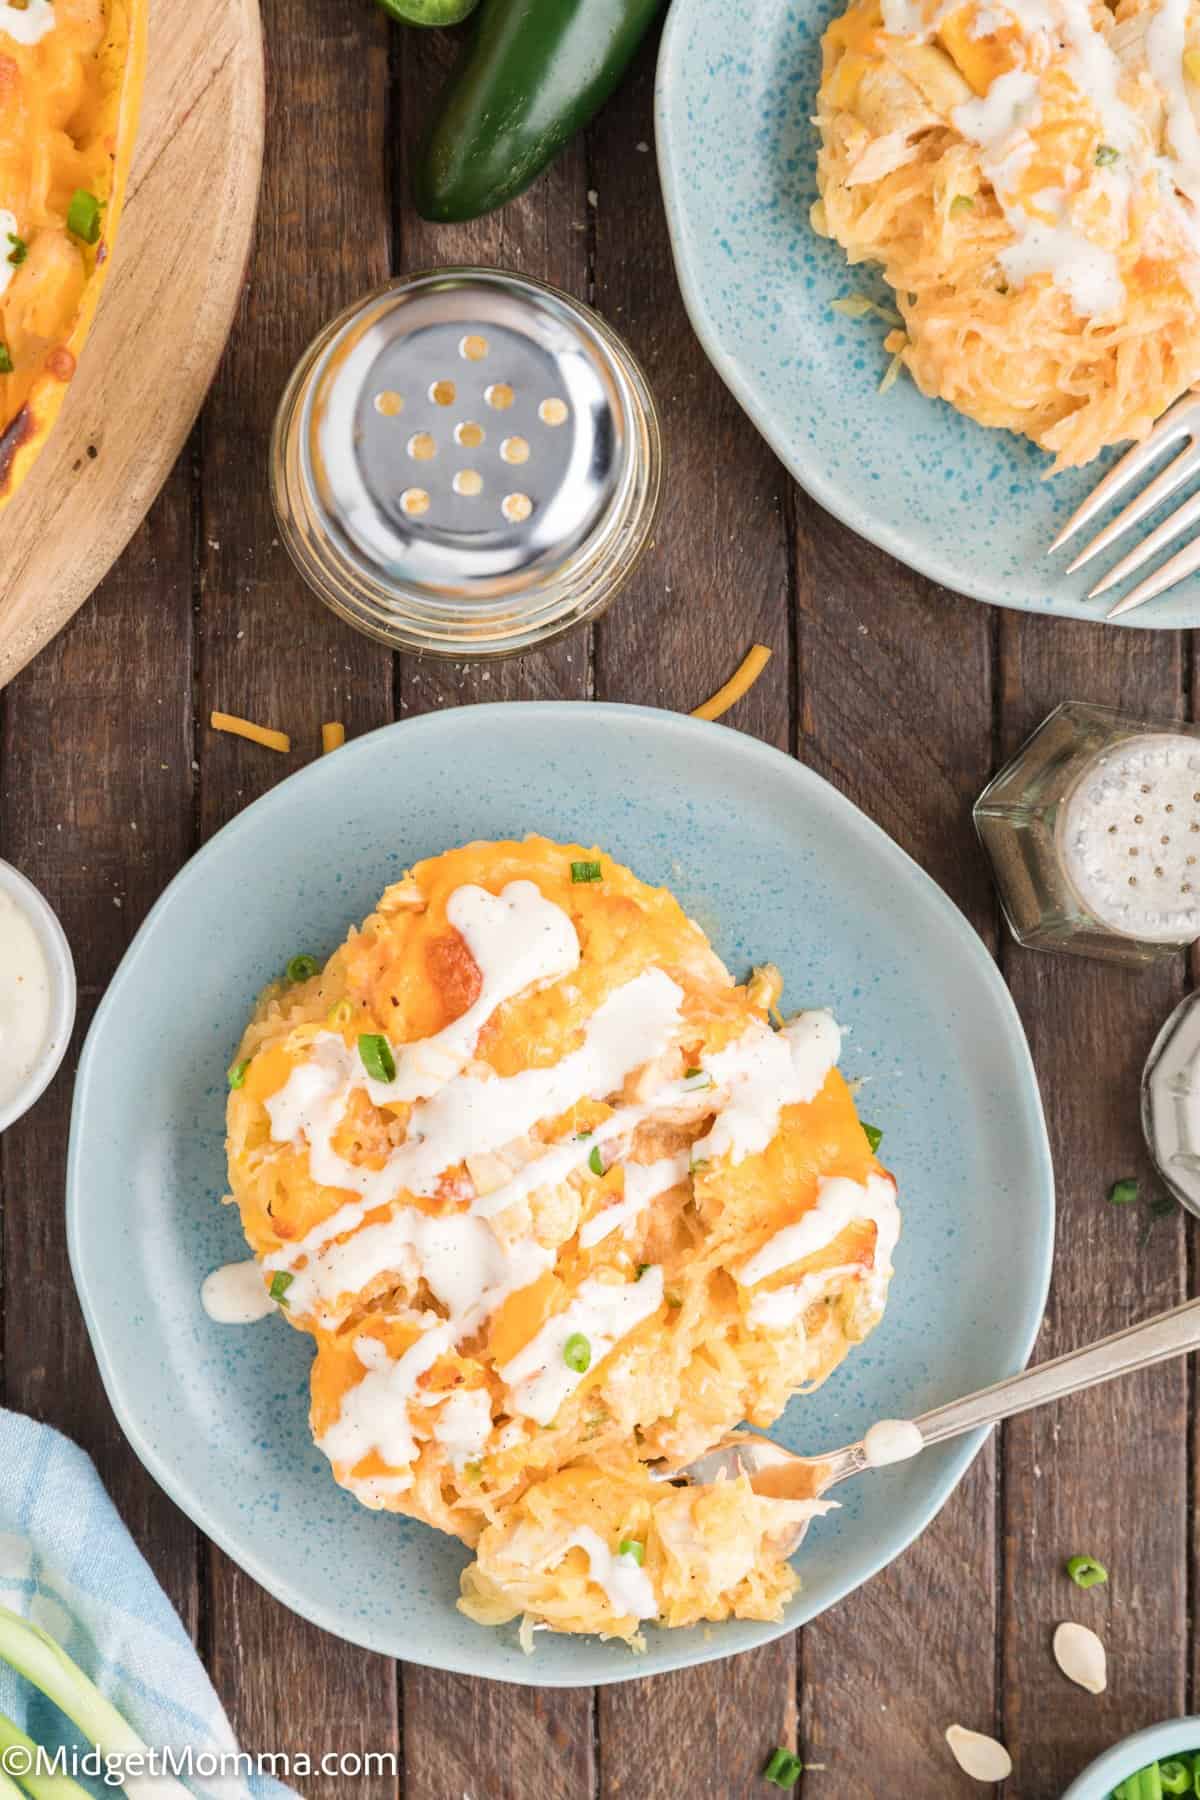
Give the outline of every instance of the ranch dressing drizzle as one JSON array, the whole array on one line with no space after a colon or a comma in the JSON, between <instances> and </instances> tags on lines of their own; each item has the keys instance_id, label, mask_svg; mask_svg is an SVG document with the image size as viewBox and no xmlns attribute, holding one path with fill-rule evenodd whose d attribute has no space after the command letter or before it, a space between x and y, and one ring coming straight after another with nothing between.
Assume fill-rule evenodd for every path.
<instances>
[{"instance_id":1,"label":"ranch dressing drizzle","mask_svg":"<svg viewBox=\"0 0 1200 1800\"><path fill-rule=\"evenodd\" d=\"M26 911L7 893L0 890L0 1109L16 1099L47 1047L52 1018L51 973L40 937Z\"/></svg>"},{"instance_id":2,"label":"ranch dressing drizzle","mask_svg":"<svg viewBox=\"0 0 1200 1800\"><path fill-rule=\"evenodd\" d=\"M870 1285L882 1295L892 1271L891 1257L899 1235L899 1212L895 1198L895 1184L888 1178L872 1173L864 1186L844 1177L821 1177L816 1204L792 1224L778 1231L733 1274L740 1284L752 1287L796 1262L828 1246L850 1225L861 1220L875 1222L877 1234Z\"/></svg>"},{"instance_id":3,"label":"ranch dressing drizzle","mask_svg":"<svg viewBox=\"0 0 1200 1800\"><path fill-rule=\"evenodd\" d=\"M837 1282L862 1277L864 1270L860 1264L852 1264L809 1272L795 1284L755 1295L748 1310L747 1321L752 1329L781 1330L789 1329Z\"/></svg>"},{"instance_id":4,"label":"ranch dressing drizzle","mask_svg":"<svg viewBox=\"0 0 1200 1800\"><path fill-rule=\"evenodd\" d=\"M686 1181L689 1171L690 1156L686 1151L647 1165L626 1162L624 1169L624 1197L583 1223L578 1233L581 1248L591 1248L619 1228L626 1228L653 1199Z\"/></svg>"},{"instance_id":5,"label":"ranch dressing drizzle","mask_svg":"<svg viewBox=\"0 0 1200 1800\"><path fill-rule=\"evenodd\" d=\"M925 1445L919 1428L913 1421L889 1419L876 1422L866 1432L863 1439L863 1450L869 1466L879 1468L914 1457Z\"/></svg>"},{"instance_id":6,"label":"ranch dressing drizzle","mask_svg":"<svg viewBox=\"0 0 1200 1800\"><path fill-rule=\"evenodd\" d=\"M590 1579L603 1590L615 1614L622 1617L631 1616L640 1619L655 1617L659 1609L653 1586L645 1571L630 1554L614 1554L591 1527L579 1527L563 1546L563 1554L575 1547L583 1549L588 1558Z\"/></svg>"},{"instance_id":7,"label":"ranch dressing drizzle","mask_svg":"<svg viewBox=\"0 0 1200 1800\"><path fill-rule=\"evenodd\" d=\"M425 1331L398 1359L392 1360L380 1340L363 1335L354 1341L354 1353L366 1372L362 1380L343 1395L339 1416L318 1439L319 1446L331 1461L350 1469L375 1450L390 1467L402 1469L416 1458L417 1446L407 1410L421 1376L454 1347L454 1331L450 1323L440 1323ZM411 1485L411 1475L400 1475L392 1492Z\"/></svg>"},{"instance_id":8,"label":"ranch dressing drizzle","mask_svg":"<svg viewBox=\"0 0 1200 1800\"><path fill-rule=\"evenodd\" d=\"M213 1270L203 1281L200 1292L202 1305L209 1318L219 1324L245 1324L257 1322L277 1310L277 1303L271 1298L257 1259L251 1258Z\"/></svg>"},{"instance_id":9,"label":"ranch dressing drizzle","mask_svg":"<svg viewBox=\"0 0 1200 1800\"><path fill-rule=\"evenodd\" d=\"M708 1058L703 1066L719 1086L728 1087L729 1098L717 1115L712 1131L693 1147L695 1161L728 1155L735 1164L764 1149L778 1130L779 1114L785 1105L811 1101L820 1090L840 1053L840 1031L829 1011L804 1012L777 1034L756 1020L728 1048Z\"/></svg>"},{"instance_id":10,"label":"ranch dressing drizzle","mask_svg":"<svg viewBox=\"0 0 1200 1800\"><path fill-rule=\"evenodd\" d=\"M9 0L5 0L0 6L0 35L6 35L14 41L24 46L31 46L39 42L56 24L55 11L51 0L28 0L28 5L22 9L11 4Z\"/></svg>"},{"instance_id":11,"label":"ranch dressing drizzle","mask_svg":"<svg viewBox=\"0 0 1200 1800\"><path fill-rule=\"evenodd\" d=\"M548 1425L588 1371L571 1368L563 1357L568 1339L580 1333L587 1340L590 1353L588 1368L598 1364L624 1336L659 1309L663 1298L663 1273L660 1266L652 1266L633 1283L613 1284L594 1279L584 1280L566 1309L550 1318L528 1344L497 1371L510 1391L511 1408L540 1424Z\"/></svg>"},{"instance_id":12,"label":"ranch dressing drizzle","mask_svg":"<svg viewBox=\"0 0 1200 1800\"><path fill-rule=\"evenodd\" d=\"M492 1430L491 1397L486 1389L456 1389L447 1398L437 1397L441 1402L432 1427L435 1440L441 1445L457 1470L481 1456Z\"/></svg>"},{"instance_id":13,"label":"ranch dressing drizzle","mask_svg":"<svg viewBox=\"0 0 1200 1800\"><path fill-rule=\"evenodd\" d=\"M367 1078L363 1084L375 1105L428 1098L459 1074L474 1052L482 1028L501 1004L524 992L568 974L579 965L580 950L575 928L564 910L545 899L533 881L511 881L498 897L476 885L466 885L454 891L446 907L447 919L463 938L481 974L481 988L477 1000L458 1019L430 1038L393 1048L397 1074L391 1083Z\"/></svg>"}]
</instances>

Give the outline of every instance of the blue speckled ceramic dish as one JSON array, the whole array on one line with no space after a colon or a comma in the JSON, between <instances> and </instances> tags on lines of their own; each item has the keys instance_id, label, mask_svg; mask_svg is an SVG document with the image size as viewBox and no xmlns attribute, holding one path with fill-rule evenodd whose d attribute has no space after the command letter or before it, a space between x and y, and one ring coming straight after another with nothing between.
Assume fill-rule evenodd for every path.
<instances>
[{"instance_id":1,"label":"blue speckled ceramic dish","mask_svg":"<svg viewBox=\"0 0 1200 1800\"><path fill-rule=\"evenodd\" d=\"M1200 1716L1177 1719L1150 1727L1120 1742L1089 1765L1063 1795L1062 1800L1108 1800L1117 1784L1153 1762L1200 1750Z\"/></svg>"},{"instance_id":2,"label":"blue speckled ceramic dish","mask_svg":"<svg viewBox=\"0 0 1200 1800\"><path fill-rule=\"evenodd\" d=\"M1012 1002L982 944L940 890L869 820L799 763L736 732L664 712L608 705L529 704L464 708L397 725L357 741L286 781L231 823L180 873L144 924L98 1010L78 1072L69 1163L68 1212L72 1265L109 1397L136 1451L181 1508L259 1581L300 1613L353 1641L418 1662L517 1682L568 1685L634 1677L747 1649L816 1614L889 1561L935 1514L979 1447L979 1438L945 1446L847 1491L845 1508L811 1532L804 1554L805 1588L782 1627L744 1624L649 1635L645 1657L604 1642L539 1636L536 1656L525 1658L511 1628L490 1633L454 1610L462 1547L419 1525L365 1510L335 1485L307 1430L308 1341L276 1318L252 1327L215 1327L197 1297L207 1271L245 1253L235 1213L222 1208L224 1072L256 993L297 949L327 955L407 864L460 842L537 832L600 843L649 881L670 884L736 972L769 958L784 969L788 1004L831 1003L850 1034L842 1068L866 1081L867 1115L884 1129L884 1153L900 1182L905 1224L886 1321L814 1398L792 1407L780 1434L792 1446L838 1446L879 1416L916 1412L1019 1369L1029 1352L1044 1304L1052 1247L1052 1176L1035 1080Z\"/></svg>"},{"instance_id":3,"label":"blue speckled ceramic dish","mask_svg":"<svg viewBox=\"0 0 1200 1800\"><path fill-rule=\"evenodd\" d=\"M905 374L884 396L877 389L888 362L879 321L852 322L829 310L832 299L866 291L886 301L888 289L862 265L851 270L840 247L812 232L808 213L815 196L816 133L810 122L819 79L821 33L845 0L673 0L659 59L656 115L659 162L678 274L691 321L717 370L792 474L818 501L855 530L927 576L975 598L1022 609L1100 620L1118 593L1090 603L1084 597L1098 573L1063 574L1068 556L1045 554L1056 532L1117 452L1086 469L1042 480L1051 459L1023 439L970 423L946 404L923 398ZM1200 625L1200 575L1119 622L1159 628Z\"/></svg>"}]
</instances>

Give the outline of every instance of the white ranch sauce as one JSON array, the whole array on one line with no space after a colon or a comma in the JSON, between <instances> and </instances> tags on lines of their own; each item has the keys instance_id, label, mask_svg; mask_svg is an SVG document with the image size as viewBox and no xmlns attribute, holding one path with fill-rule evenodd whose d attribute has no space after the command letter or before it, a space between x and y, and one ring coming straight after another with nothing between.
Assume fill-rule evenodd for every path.
<instances>
[{"instance_id":1,"label":"white ranch sauce","mask_svg":"<svg viewBox=\"0 0 1200 1800\"><path fill-rule=\"evenodd\" d=\"M657 1615L658 1605L653 1586L645 1571L631 1554L614 1554L591 1527L579 1527L564 1545L564 1553L574 1547L582 1548L589 1559L589 1578L603 1589L615 1614L643 1619Z\"/></svg>"},{"instance_id":2,"label":"white ranch sauce","mask_svg":"<svg viewBox=\"0 0 1200 1800\"><path fill-rule=\"evenodd\" d=\"M52 1018L52 983L50 967L40 938L27 912L7 893L0 890L0 1110L12 1103L25 1085L48 1047Z\"/></svg>"},{"instance_id":3,"label":"white ranch sauce","mask_svg":"<svg viewBox=\"0 0 1200 1800\"><path fill-rule=\"evenodd\" d=\"M874 1423L863 1436L863 1449L869 1466L879 1468L908 1459L918 1454L925 1444L918 1426L912 1421L888 1419Z\"/></svg>"},{"instance_id":4,"label":"white ranch sauce","mask_svg":"<svg viewBox=\"0 0 1200 1800\"><path fill-rule=\"evenodd\" d=\"M33 46L55 27L56 19L52 0L28 0L28 5L23 10L5 0L0 6L0 35L5 35L24 46Z\"/></svg>"},{"instance_id":5,"label":"white ranch sauce","mask_svg":"<svg viewBox=\"0 0 1200 1800\"><path fill-rule=\"evenodd\" d=\"M251 1258L213 1270L205 1279L200 1290L201 1303L210 1319L219 1324L245 1324L257 1322L278 1310L277 1304L270 1296L262 1270L256 1259Z\"/></svg>"},{"instance_id":6,"label":"white ranch sauce","mask_svg":"<svg viewBox=\"0 0 1200 1800\"><path fill-rule=\"evenodd\" d=\"M0 297L4 294L16 271L16 267L10 259L13 246L10 240L19 235L16 215L9 210L0 207ZM0 10L0 29L3 29L4 12Z\"/></svg>"},{"instance_id":7,"label":"white ranch sauce","mask_svg":"<svg viewBox=\"0 0 1200 1800\"><path fill-rule=\"evenodd\" d=\"M567 1111L583 1097L606 1100L677 1044L683 1024L681 988L660 969L650 968L610 993L587 1021L579 1046L553 1065L503 1077L472 1061L480 1031L501 1004L573 972L579 961L578 938L568 916L525 880L494 896L473 885L455 891L446 910L480 970L480 995L466 1014L431 1039L395 1048L395 1081L376 1082L337 1032L320 1032L282 1088L266 1102L274 1142L306 1147L313 1180L357 1195L300 1240L262 1259L267 1272L289 1272L288 1305L293 1314L336 1328L347 1304L384 1274L414 1285L422 1277L450 1317L433 1321L397 1360L378 1339L360 1335L353 1348L365 1372L320 1440L322 1450L347 1472L372 1451L399 1473L350 1481L360 1498L375 1506L412 1485L408 1466L419 1453L408 1405L428 1406L431 1431L457 1466L481 1456L493 1430L488 1392L423 1393L417 1383L437 1359L481 1326L507 1296L528 1286L555 1262L555 1252L499 1229L501 1217L535 1191L558 1185L602 1148L606 1163L621 1160L639 1125L651 1118L682 1120L715 1114L713 1129L692 1154L740 1161L769 1144L784 1106L813 1099L838 1058L841 1032L828 1012L803 1013L778 1035L756 1021L696 1076L669 1082L639 1103L619 1105L592 1133L547 1148L460 1211L432 1215L396 1202L403 1193L433 1197L446 1170L474 1158L509 1155L539 1122ZM565 1344L576 1333L587 1339L590 1371L663 1303L663 1271L655 1265L626 1283L589 1279L498 1372L507 1389L506 1411L548 1425L586 1376L564 1361ZM336 1134L356 1089L380 1105L402 1100L412 1106L405 1139L375 1171L351 1163L334 1148ZM587 1249L632 1222L655 1197L688 1178L689 1156L685 1152L647 1165L625 1164L625 1195L582 1225L580 1246ZM877 1270L891 1252L880 1229Z\"/></svg>"},{"instance_id":8,"label":"white ranch sauce","mask_svg":"<svg viewBox=\"0 0 1200 1800\"><path fill-rule=\"evenodd\" d=\"M796 1222L778 1231L733 1274L740 1284L751 1287L829 1245L850 1225L863 1220L875 1223L877 1233L869 1284L881 1302L892 1270L891 1257L899 1236L900 1218L895 1196L895 1184L890 1178L872 1173L864 1186L844 1177L821 1177L816 1204Z\"/></svg>"}]
</instances>

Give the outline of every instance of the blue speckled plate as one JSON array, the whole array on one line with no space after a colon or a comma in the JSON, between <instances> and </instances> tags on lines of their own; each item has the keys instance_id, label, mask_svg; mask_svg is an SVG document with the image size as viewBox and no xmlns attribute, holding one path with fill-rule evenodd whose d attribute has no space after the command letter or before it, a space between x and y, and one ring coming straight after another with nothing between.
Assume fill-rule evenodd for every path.
<instances>
[{"instance_id":1,"label":"blue speckled plate","mask_svg":"<svg viewBox=\"0 0 1200 1800\"><path fill-rule=\"evenodd\" d=\"M648 1654L637 1659L620 1645L539 1635L537 1655L524 1657L511 1627L492 1633L455 1612L462 1547L422 1526L365 1510L335 1485L307 1430L308 1342L277 1317L252 1327L216 1327L205 1318L197 1293L209 1269L245 1254L235 1212L222 1208L224 1072L256 993L298 949L327 955L407 864L463 841L537 832L601 844L649 881L670 884L736 972L769 958L784 969L788 1005L831 1003L850 1034L842 1068L866 1082L864 1104L900 1182L905 1224L886 1321L814 1398L792 1405L780 1436L811 1449L842 1444L879 1416L916 1412L1017 1370L1029 1352L1043 1307L1052 1250L1052 1176L1034 1074L1011 1000L982 944L940 890L875 826L830 787L790 758L725 728L654 710L604 705L532 704L464 708L399 724L355 742L284 782L227 826L175 879L142 927L101 1003L78 1070L69 1160L68 1217L72 1265L108 1394L129 1440L156 1478L198 1525L285 1603L332 1631L380 1651L454 1670L529 1683L567 1685L627 1678L741 1651L813 1616L888 1562L937 1512L981 1441L946 1445L847 1491L844 1509L812 1530L804 1554L805 1586L782 1627L735 1623L707 1630L650 1633Z\"/></svg>"},{"instance_id":2,"label":"blue speckled plate","mask_svg":"<svg viewBox=\"0 0 1200 1800\"><path fill-rule=\"evenodd\" d=\"M976 426L944 403L923 398L905 374L884 396L876 390L889 360L881 345L887 328L874 319L851 323L829 309L833 299L856 292L889 299L886 286L863 265L851 269L839 247L812 232L808 213L815 196L816 131L810 123L819 79L821 33L846 0L674 0L659 57L656 113L659 162L679 280L693 325L717 371L797 480L844 523L922 573L975 598L1022 609L1100 620L1117 593L1089 603L1084 597L1098 571L1063 574L1068 556L1046 557L1052 537L1118 452L1085 469L1042 480L1051 459L1020 437ZM1145 628L1200 625L1200 575L1120 621Z\"/></svg>"}]
</instances>

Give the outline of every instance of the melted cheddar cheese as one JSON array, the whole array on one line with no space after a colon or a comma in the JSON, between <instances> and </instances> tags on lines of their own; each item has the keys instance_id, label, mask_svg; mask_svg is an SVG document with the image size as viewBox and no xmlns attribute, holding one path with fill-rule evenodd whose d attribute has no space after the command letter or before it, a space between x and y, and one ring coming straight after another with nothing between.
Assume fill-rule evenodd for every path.
<instances>
[{"instance_id":1,"label":"melted cheddar cheese","mask_svg":"<svg viewBox=\"0 0 1200 1800\"><path fill-rule=\"evenodd\" d=\"M111 253L135 129L145 30L145 0L0 0L0 506L11 498L50 429L76 367ZM72 208L76 194L96 202L99 229L96 235Z\"/></svg>"},{"instance_id":2,"label":"melted cheddar cheese","mask_svg":"<svg viewBox=\"0 0 1200 1800\"><path fill-rule=\"evenodd\" d=\"M739 986L668 890L650 888L599 851L540 839L469 845L416 865L314 975L265 993L236 1054L227 1116L230 1183L249 1243L289 1323L314 1339L310 1425L338 1480L367 1505L406 1512L479 1547L461 1604L487 1624L522 1614L543 1625L634 1638L643 1619L774 1617L796 1583L772 1540L800 1515L738 1483L681 1492L649 1479L649 1462L686 1463L742 1420L768 1426L796 1392L819 1384L881 1317L899 1223L894 1184L874 1156L837 1063L841 1034L827 1011L806 1012L776 1031L769 1020L782 983L771 968ZM640 1564L618 1548L633 1532L648 1554Z\"/></svg>"}]
</instances>

